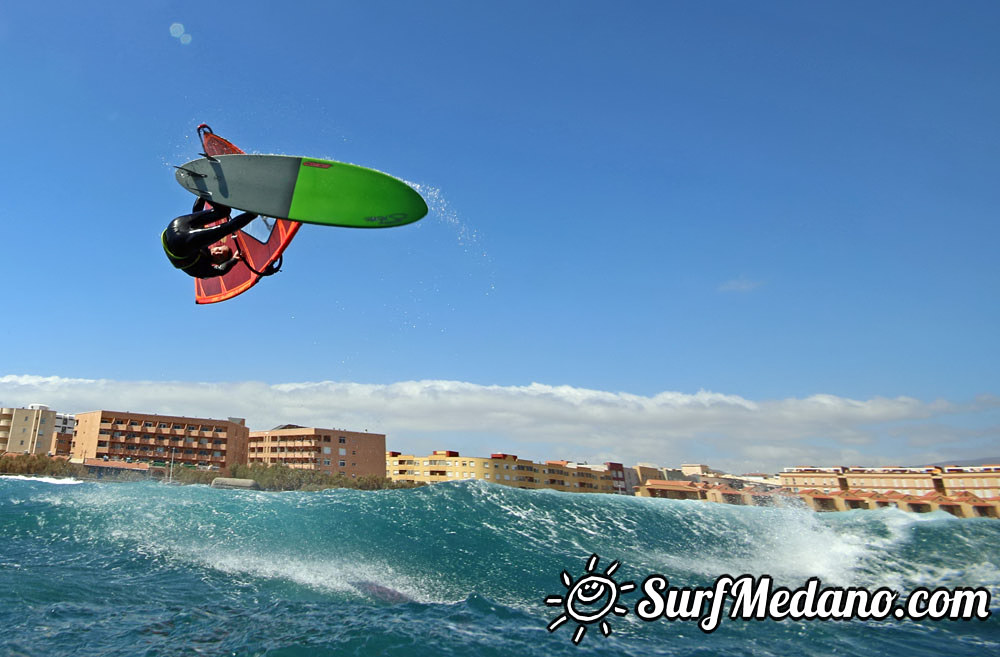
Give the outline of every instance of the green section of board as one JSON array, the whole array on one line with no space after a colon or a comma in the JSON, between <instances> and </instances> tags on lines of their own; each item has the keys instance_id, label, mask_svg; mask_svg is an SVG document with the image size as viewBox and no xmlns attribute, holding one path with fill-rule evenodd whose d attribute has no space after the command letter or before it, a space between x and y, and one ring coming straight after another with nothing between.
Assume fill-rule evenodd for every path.
<instances>
[{"instance_id":1,"label":"green section of board","mask_svg":"<svg viewBox=\"0 0 1000 657\"><path fill-rule=\"evenodd\" d=\"M316 159L303 158L292 197L289 212L293 217L303 217L302 221L325 223L324 218L330 216L332 199L336 199L336 213L341 225L352 225L374 227L397 226L415 221L427 214L427 207L424 201L412 188L391 176L355 165Z\"/></svg>"},{"instance_id":2,"label":"green section of board","mask_svg":"<svg viewBox=\"0 0 1000 657\"><path fill-rule=\"evenodd\" d=\"M414 189L402 181L379 171L335 161L274 155L222 155L214 158L194 160L178 168L176 176L179 183L194 194L241 210L308 223L352 227L375 228L396 226L414 222L427 214L427 204Z\"/></svg>"}]
</instances>

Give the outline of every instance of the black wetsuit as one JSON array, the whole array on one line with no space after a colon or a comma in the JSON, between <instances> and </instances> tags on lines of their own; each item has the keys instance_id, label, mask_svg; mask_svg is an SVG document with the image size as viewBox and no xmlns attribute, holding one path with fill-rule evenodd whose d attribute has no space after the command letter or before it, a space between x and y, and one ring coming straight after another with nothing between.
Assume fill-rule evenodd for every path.
<instances>
[{"instance_id":1,"label":"black wetsuit","mask_svg":"<svg viewBox=\"0 0 1000 657\"><path fill-rule=\"evenodd\" d=\"M249 224L257 215L249 213L244 213L224 223L208 228L204 227L208 224L228 216L231 209L217 204L210 210L204 210L205 201L200 198L195 204L193 213L178 217L171 222L162 235L162 244L167 257L175 267L196 278L209 278L224 275L241 259L236 254L226 262L219 264L213 264L208 247Z\"/></svg>"}]
</instances>

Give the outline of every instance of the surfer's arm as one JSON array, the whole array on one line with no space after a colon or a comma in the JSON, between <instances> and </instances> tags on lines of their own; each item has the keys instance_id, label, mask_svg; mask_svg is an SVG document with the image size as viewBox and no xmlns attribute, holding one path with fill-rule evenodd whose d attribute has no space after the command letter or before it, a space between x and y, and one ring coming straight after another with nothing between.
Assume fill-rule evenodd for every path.
<instances>
[{"instance_id":1,"label":"surfer's arm","mask_svg":"<svg viewBox=\"0 0 1000 657\"><path fill-rule=\"evenodd\" d=\"M216 271L218 276L221 276L227 273L241 260L241 256L237 254L225 262L217 265L213 265L213 269Z\"/></svg>"}]
</instances>

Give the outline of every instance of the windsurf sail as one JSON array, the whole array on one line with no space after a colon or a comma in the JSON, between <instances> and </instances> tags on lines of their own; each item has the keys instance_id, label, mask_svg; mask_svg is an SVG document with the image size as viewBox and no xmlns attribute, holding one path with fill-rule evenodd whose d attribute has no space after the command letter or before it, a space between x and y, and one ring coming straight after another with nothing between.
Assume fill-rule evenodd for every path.
<instances>
[{"instance_id":1,"label":"windsurf sail","mask_svg":"<svg viewBox=\"0 0 1000 657\"><path fill-rule=\"evenodd\" d=\"M195 279L196 303L201 304L217 303L234 297L250 289L264 276L274 272L280 267L282 255L301 225L300 223L280 218L260 217L233 235L222 240L219 244L228 244L230 239L236 242L231 246L242 255L241 261L223 276L206 279ZM197 128L206 157L245 153L227 140L215 134L208 125L202 124Z\"/></svg>"}]
</instances>

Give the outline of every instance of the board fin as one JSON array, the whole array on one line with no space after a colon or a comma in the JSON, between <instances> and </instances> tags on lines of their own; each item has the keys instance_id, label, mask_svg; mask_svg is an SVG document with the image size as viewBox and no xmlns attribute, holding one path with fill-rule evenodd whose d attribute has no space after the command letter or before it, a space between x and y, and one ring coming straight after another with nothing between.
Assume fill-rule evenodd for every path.
<instances>
[{"instance_id":1,"label":"board fin","mask_svg":"<svg viewBox=\"0 0 1000 657\"><path fill-rule=\"evenodd\" d=\"M174 168L183 171L187 172L189 175L200 178L206 178L207 176L206 174L200 173L184 167L174 165ZM216 161L213 157L213 161Z\"/></svg>"}]
</instances>

